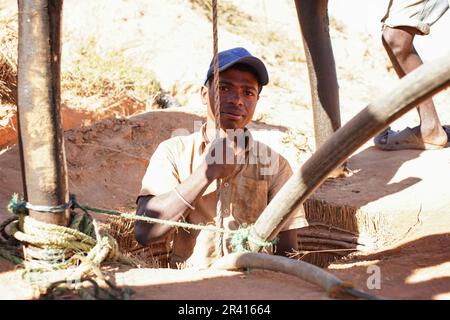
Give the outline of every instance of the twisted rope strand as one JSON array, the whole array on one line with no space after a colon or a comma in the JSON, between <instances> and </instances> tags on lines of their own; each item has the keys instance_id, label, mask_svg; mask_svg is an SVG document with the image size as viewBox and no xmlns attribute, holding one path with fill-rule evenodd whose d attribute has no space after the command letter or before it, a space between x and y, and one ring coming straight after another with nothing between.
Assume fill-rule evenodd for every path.
<instances>
[{"instance_id":1,"label":"twisted rope strand","mask_svg":"<svg viewBox=\"0 0 450 320\"><path fill-rule=\"evenodd\" d=\"M213 36L213 76L214 98L215 121L216 127L216 138L220 138L220 103L219 80L219 69L218 46L218 28L217 17L217 0L212 0L212 14ZM217 228L221 228L223 224L222 203L221 194L222 196L221 187L221 179L217 179L216 182L217 195L216 212L216 224ZM216 241L216 252L218 253L219 257L223 256L223 233L218 233Z\"/></svg>"}]
</instances>

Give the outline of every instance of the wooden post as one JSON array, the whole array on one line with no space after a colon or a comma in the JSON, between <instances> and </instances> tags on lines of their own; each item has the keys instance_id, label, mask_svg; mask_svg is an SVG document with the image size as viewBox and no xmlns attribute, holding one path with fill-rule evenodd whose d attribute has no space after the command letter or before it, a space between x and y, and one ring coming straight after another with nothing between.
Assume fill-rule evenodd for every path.
<instances>
[{"instance_id":1,"label":"wooden post","mask_svg":"<svg viewBox=\"0 0 450 320\"><path fill-rule=\"evenodd\" d=\"M401 79L393 89L365 108L331 136L304 164L286 183L269 204L255 223L250 231L250 235L259 241L273 240L297 207L301 206L313 191L320 186L330 173L368 140L394 121L421 102L450 85L450 55L446 55L438 60L424 64ZM261 248L253 244L250 249L257 251ZM386 156L390 156L387 151Z\"/></svg>"},{"instance_id":2,"label":"wooden post","mask_svg":"<svg viewBox=\"0 0 450 320\"><path fill-rule=\"evenodd\" d=\"M328 15L327 10L328 4L328 0L296 0L295 3L301 30L309 74L313 113L316 150L341 126L338 87L335 64L329 32Z\"/></svg>"},{"instance_id":3,"label":"wooden post","mask_svg":"<svg viewBox=\"0 0 450 320\"><path fill-rule=\"evenodd\" d=\"M64 149L63 131L61 126L60 105L60 67L61 45L61 26L62 0L18 0L19 24L18 67L18 115L23 184L26 200L33 205L53 206L64 205L69 201L67 172ZM59 213L51 213L29 210L30 217L49 223L67 226L69 219L69 209Z\"/></svg>"}]
</instances>

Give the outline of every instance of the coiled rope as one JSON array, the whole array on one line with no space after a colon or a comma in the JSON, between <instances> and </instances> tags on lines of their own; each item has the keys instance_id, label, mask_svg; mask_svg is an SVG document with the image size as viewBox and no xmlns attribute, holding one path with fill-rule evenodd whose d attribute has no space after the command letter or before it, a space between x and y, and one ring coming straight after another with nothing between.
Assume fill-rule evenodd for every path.
<instances>
[{"instance_id":1,"label":"coiled rope","mask_svg":"<svg viewBox=\"0 0 450 320\"><path fill-rule=\"evenodd\" d=\"M24 247L24 260L3 249L0 253L3 257L14 263L24 265L28 280L40 288L45 288L57 281L77 281L94 270L94 274L102 262L108 259L136 266L140 264L138 260L120 253L116 239L108 234L102 234L93 219L84 213L71 212L71 222L69 227L48 224L37 220L27 215L27 208L38 208L40 212L52 212L73 206L74 197L65 205L56 207L36 206L19 199L17 194L14 194L8 206L8 210L16 216L12 219L8 219L2 225L2 236L8 240L13 238L30 246ZM9 233L4 232L9 225Z\"/></svg>"}]
</instances>

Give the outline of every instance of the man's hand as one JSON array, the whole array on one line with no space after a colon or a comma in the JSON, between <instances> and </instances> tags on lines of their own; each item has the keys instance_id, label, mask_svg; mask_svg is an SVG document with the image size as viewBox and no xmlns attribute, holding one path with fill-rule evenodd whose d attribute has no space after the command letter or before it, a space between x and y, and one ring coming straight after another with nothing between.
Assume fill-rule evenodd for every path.
<instances>
[{"instance_id":1,"label":"man's hand","mask_svg":"<svg viewBox=\"0 0 450 320\"><path fill-rule=\"evenodd\" d=\"M244 137L239 137L235 136L235 137L216 138L207 148L205 153L206 175L210 180L219 179L223 179L235 176L242 169L246 159L245 145L245 141Z\"/></svg>"}]
</instances>

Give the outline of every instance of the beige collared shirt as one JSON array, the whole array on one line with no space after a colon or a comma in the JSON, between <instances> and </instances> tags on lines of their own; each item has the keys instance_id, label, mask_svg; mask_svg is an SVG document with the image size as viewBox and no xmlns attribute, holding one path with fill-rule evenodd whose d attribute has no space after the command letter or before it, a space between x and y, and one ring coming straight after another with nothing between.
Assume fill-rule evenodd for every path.
<instances>
[{"instance_id":1,"label":"beige collared shirt","mask_svg":"<svg viewBox=\"0 0 450 320\"><path fill-rule=\"evenodd\" d=\"M267 205L292 174L288 161L269 147L261 142L253 140L249 130L245 133L249 137L247 147L249 158L242 171L232 178L222 181L221 196L221 206L223 217L223 229L236 230L242 225L254 223ZM140 196L149 195L157 196L169 192L192 174L202 161L206 144L205 125L201 130L190 135L174 137L162 142L153 154L142 182ZM171 263L172 267L180 263L185 267L206 268L218 258L219 254L216 250L217 233L204 230L199 231L179 228L175 231ZM216 225L216 210L217 198L216 183L212 182L195 205L195 210L188 209L185 221L193 224ZM302 206L300 207L287 222L283 227L282 231L308 226ZM225 234L223 238L222 247L224 254L232 252L230 235Z\"/></svg>"}]
</instances>

